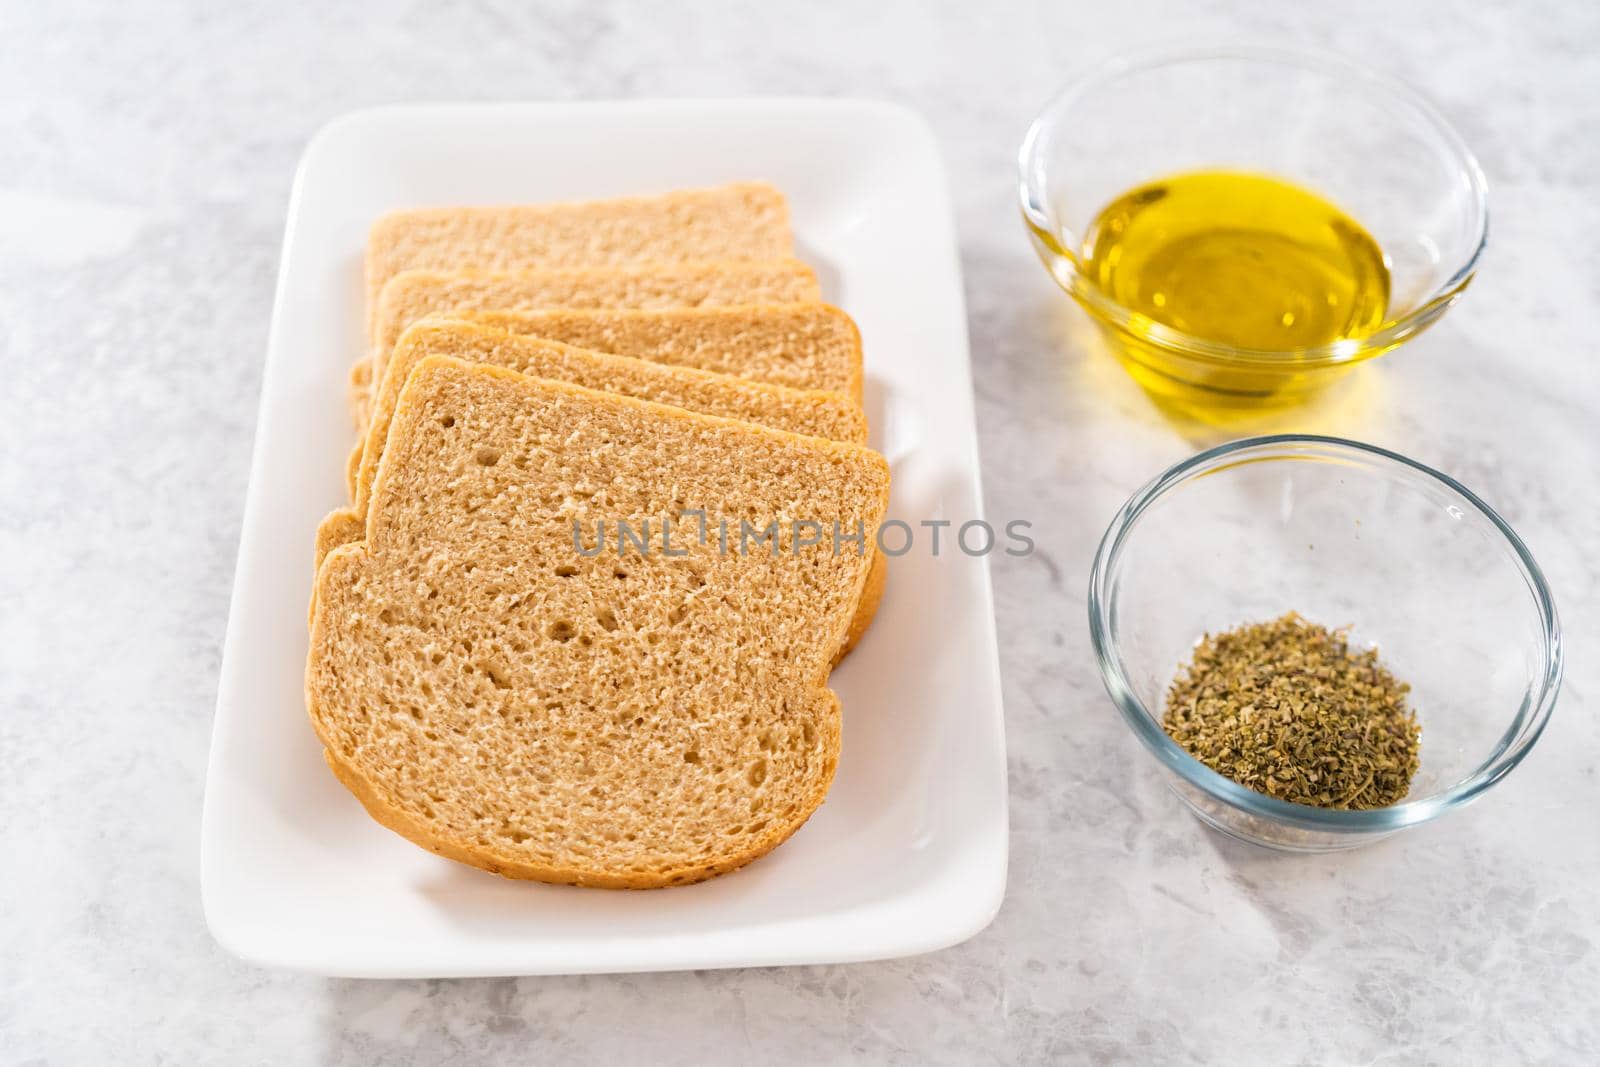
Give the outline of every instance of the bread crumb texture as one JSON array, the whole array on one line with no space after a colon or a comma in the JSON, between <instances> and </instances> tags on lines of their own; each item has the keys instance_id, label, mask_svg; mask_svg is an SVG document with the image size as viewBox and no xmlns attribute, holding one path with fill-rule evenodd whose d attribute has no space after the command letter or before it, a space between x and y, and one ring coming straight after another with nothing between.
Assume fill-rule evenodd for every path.
<instances>
[{"instance_id":1,"label":"bread crumb texture","mask_svg":"<svg viewBox=\"0 0 1600 1067\"><path fill-rule=\"evenodd\" d=\"M437 853L510 877L580 885L644 888L689 883L739 867L786 840L822 802L838 761L840 712L825 679L867 579L868 558L824 543L796 549L789 523L800 518L874 532L887 504L889 474L882 456L860 446L786 434L436 356L417 365L400 399L366 523L366 539L332 551L319 571L307 671L307 705L332 769L380 822ZM672 546L687 555L576 551L574 521L592 550L596 521L659 525L662 517L694 509L761 527L779 521L778 551L720 554L714 535L705 545L681 526Z\"/></svg>"}]
</instances>

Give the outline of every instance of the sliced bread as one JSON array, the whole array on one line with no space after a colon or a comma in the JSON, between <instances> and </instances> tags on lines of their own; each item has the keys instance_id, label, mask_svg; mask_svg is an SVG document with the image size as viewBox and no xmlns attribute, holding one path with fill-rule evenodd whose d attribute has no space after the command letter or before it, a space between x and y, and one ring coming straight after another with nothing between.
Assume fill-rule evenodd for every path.
<instances>
[{"instance_id":1,"label":"sliced bread","mask_svg":"<svg viewBox=\"0 0 1600 1067\"><path fill-rule=\"evenodd\" d=\"M410 327L395 347L378 392L356 470L352 507L332 511L319 526L316 537L317 567L332 549L362 536L365 515L402 390L414 369L430 356L448 356L476 364L490 364L535 376L672 405L693 411L742 420L775 429L853 443L865 443L867 428L860 408L838 393L796 390L699 370L598 353L532 337L516 335L481 324L432 318ZM869 629L886 581L886 563L873 551L871 575L862 604L837 655L843 657Z\"/></svg>"},{"instance_id":2,"label":"sliced bread","mask_svg":"<svg viewBox=\"0 0 1600 1067\"><path fill-rule=\"evenodd\" d=\"M453 312L453 316L516 332L603 352L686 366L798 388L840 392L860 403L862 396L862 353L859 329L846 313L822 302L797 304L679 308L664 310L556 309L535 312L473 311Z\"/></svg>"},{"instance_id":3,"label":"sliced bread","mask_svg":"<svg viewBox=\"0 0 1600 1067\"><path fill-rule=\"evenodd\" d=\"M332 551L319 572L306 677L308 711L332 769L379 822L438 854L509 877L611 888L684 884L737 868L785 841L821 803L837 764L840 708L825 683L832 651L844 634L866 581L868 559L826 543L801 547L783 525L796 517L874 532L886 508L890 475L882 457L861 446L804 437L436 356L417 365L400 397L361 541ZM716 539L682 541L686 554L580 555L572 530L626 519L636 527L686 508L759 525L779 520L781 552L718 553Z\"/></svg>"},{"instance_id":4,"label":"sliced bread","mask_svg":"<svg viewBox=\"0 0 1600 1067\"><path fill-rule=\"evenodd\" d=\"M446 355L472 363L496 365L527 374L741 420L781 430L854 443L866 442L867 426L860 406L836 392L795 389L692 368L597 352L533 336L520 335L479 323L440 318L423 320L408 329L394 348L377 389L353 499L358 508L365 506L401 392L414 368L430 355Z\"/></svg>"},{"instance_id":5,"label":"sliced bread","mask_svg":"<svg viewBox=\"0 0 1600 1067\"><path fill-rule=\"evenodd\" d=\"M761 263L702 263L663 267L524 271L507 273L408 271L397 275L385 285L378 299L370 366L354 370L354 382L378 383L389 351L407 326L427 315L465 310L533 311L557 307L650 309L818 301L821 293L813 270L795 259Z\"/></svg>"},{"instance_id":6,"label":"sliced bread","mask_svg":"<svg viewBox=\"0 0 1600 1067\"><path fill-rule=\"evenodd\" d=\"M405 270L481 270L550 269L723 260L775 260L794 255L786 200L772 185L751 182L677 191L660 195L566 203L480 207L449 207L402 211L385 216L372 227L365 256L369 316L388 279Z\"/></svg>"}]
</instances>

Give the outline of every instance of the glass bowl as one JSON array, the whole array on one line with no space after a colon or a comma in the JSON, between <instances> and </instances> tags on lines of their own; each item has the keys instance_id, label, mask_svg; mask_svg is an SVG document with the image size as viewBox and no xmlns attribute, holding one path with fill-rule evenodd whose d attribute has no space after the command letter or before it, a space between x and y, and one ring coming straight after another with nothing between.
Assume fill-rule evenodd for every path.
<instances>
[{"instance_id":1,"label":"glass bowl","mask_svg":"<svg viewBox=\"0 0 1600 1067\"><path fill-rule=\"evenodd\" d=\"M1107 689L1127 723L1164 770L1168 783L1205 823L1241 839L1290 850L1329 851L1368 843L1462 806L1501 779L1527 754L1548 721L1559 690L1563 656L1556 612L1545 580L1522 540L1492 509L1455 480L1395 453L1339 438L1285 435L1242 440L1213 448L1175 466L1131 497L1106 532L1094 561L1088 604L1092 640ZM1375 646L1396 677L1411 684L1410 702L1421 726L1420 767L1403 802L1372 810L1331 810L1290 803L1255 792L1210 770L1165 735L1160 722L1166 688L1201 636L1292 612L1331 628L1351 625L1351 647Z\"/></svg>"},{"instance_id":2,"label":"glass bowl","mask_svg":"<svg viewBox=\"0 0 1600 1067\"><path fill-rule=\"evenodd\" d=\"M1397 81L1328 56L1273 49L1225 48L1118 59L1073 84L1051 101L1033 122L1020 151L1020 194L1023 217L1042 260L1062 287L1087 310L1133 377L1156 396L1226 408L1298 401L1358 363L1379 355L1428 328L1460 296L1472 278L1487 238L1486 184L1481 169L1461 138L1431 105ZM1383 248L1391 275L1388 315L1370 334L1313 348L1279 351L1243 348L1207 341L1154 321L1111 299L1083 270L1084 233L1097 214L1121 194L1154 179L1207 168L1268 174L1321 194L1357 219Z\"/></svg>"}]
</instances>

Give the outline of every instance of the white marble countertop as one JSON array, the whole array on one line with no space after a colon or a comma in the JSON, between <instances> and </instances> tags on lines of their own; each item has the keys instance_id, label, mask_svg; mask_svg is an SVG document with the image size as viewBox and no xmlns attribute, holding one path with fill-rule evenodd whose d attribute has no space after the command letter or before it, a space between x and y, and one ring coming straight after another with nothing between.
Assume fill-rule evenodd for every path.
<instances>
[{"instance_id":1,"label":"white marble countertop","mask_svg":"<svg viewBox=\"0 0 1600 1067\"><path fill-rule=\"evenodd\" d=\"M985 5L841 5L625 6L568 4L332 5L11 4L0 76L0 580L0 840L0 1060L21 1063L585 1062L1100 1062L1593 1062L1600 1057L1600 678L1591 651L1600 633L1600 376L1594 354L1600 286L1600 9L1583 0L1556 5L1057 3L991 14ZM265 972L232 960L207 935L197 892L198 821L212 710L287 191L299 150L321 122L358 105L421 100L756 94L886 96L922 110L941 138L959 213L989 513L1030 516L1044 535L1033 558L994 557L1011 761L1010 891L996 923L968 944L923 958L855 966L611 977L374 983ZM1551 727L1523 768L1468 811L1366 851L1306 859L1259 852L1204 832L1165 789L1112 712L1091 659L1082 600L1091 553L1105 522L1130 490L1206 441L1167 423L1084 335L1026 245L1013 208L1012 155L1033 110L1056 85L1091 62L1134 44L1243 39L1330 47L1392 71L1429 91L1478 151L1492 184L1493 246L1466 300L1419 342L1363 370L1357 399L1305 413L1297 425L1387 444L1457 475L1500 508L1530 543L1556 590L1570 645L1567 685Z\"/></svg>"}]
</instances>

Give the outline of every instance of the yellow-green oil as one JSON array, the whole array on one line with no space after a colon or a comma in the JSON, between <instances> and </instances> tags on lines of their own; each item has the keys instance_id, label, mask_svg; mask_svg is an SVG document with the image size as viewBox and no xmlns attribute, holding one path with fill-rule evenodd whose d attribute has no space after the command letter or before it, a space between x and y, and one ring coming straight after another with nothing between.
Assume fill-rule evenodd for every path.
<instances>
[{"instance_id":1,"label":"yellow-green oil","mask_svg":"<svg viewBox=\"0 0 1600 1067\"><path fill-rule=\"evenodd\" d=\"M1122 358L1143 384L1169 393L1174 382L1235 397L1259 398L1280 392L1299 378L1294 352L1366 336L1385 322L1391 275L1383 252L1375 239L1352 217L1319 195L1267 175L1218 170L1185 173L1144 184L1120 196L1103 209L1087 229L1080 258L1081 279L1135 315L1121 331ZM1281 367L1263 367L1258 359L1245 369L1197 360L1161 342L1154 323L1221 346L1283 355Z\"/></svg>"}]
</instances>

